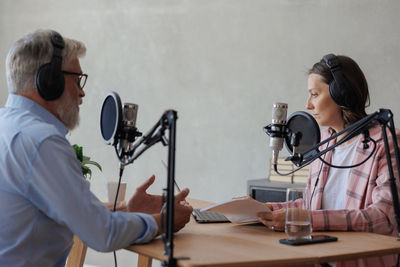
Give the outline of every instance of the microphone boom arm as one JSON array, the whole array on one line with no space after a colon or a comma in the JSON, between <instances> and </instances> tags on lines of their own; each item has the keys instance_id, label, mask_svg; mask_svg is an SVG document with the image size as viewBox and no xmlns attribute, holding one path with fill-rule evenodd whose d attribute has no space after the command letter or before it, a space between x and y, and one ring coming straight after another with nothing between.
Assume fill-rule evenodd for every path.
<instances>
[{"instance_id":1,"label":"microphone boom arm","mask_svg":"<svg viewBox=\"0 0 400 267\"><path fill-rule=\"evenodd\" d=\"M149 131L133 144L132 148L128 151L121 158L117 152L118 158L122 168L127 165L132 163L148 149L159 142L166 146L168 145L168 165L167 188L163 190L167 192L166 201L166 217L163 216L164 212L162 211L162 221L166 220L166 225L163 221L161 224L167 229L161 229L163 233L162 238L164 242L164 247L165 253L168 257L167 261L162 262L163 266L175 267L177 263L177 259L173 257L173 250L174 246L173 239L174 213L174 194L175 172L175 162L176 140L176 128L177 112L174 110L168 110L163 113L160 119ZM165 138L165 130L169 130L169 136L168 140ZM165 206L163 202L161 206ZM116 151L118 151L116 146L115 144Z\"/></svg>"},{"instance_id":2,"label":"microphone boom arm","mask_svg":"<svg viewBox=\"0 0 400 267\"><path fill-rule=\"evenodd\" d=\"M386 158L389 171L389 179L392 196L393 207L397 224L397 229L400 233L400 208L399 199L390 151L389 143L386 131L387 127L391 134L393 143L398 176L400 180L400 155L393 118L393 113L388 109L381 109L378 111L373 113L353 124L336 134L328 138L302 153L297 153L289 158L293 163L300 167L305 166L333 149L337 146L364 132L365 139L369 139L368 130L373 127L379 124L381 126L385 149ZM350 132L345 137L335 144L321 151L318 148L346 132ZM366 144L367 140L364 140L364 147Z\"/></svg>"},{"instance_id":3,"label":"microphone boom arm","mask_svg":"<svg viewBox=\"0 0 400 267\"><path fill-rule=\"evenodd\" d=\"M376 125L372 123L380 113L386 111L382 109L378 112L375 112L360 120L349 126L343 130L333 135L319 143L301 153L297 153L290 157L289 158L295 165L299 166L303 166L307 165L316 159L320 157L331 150L349 140L355 136L366 131ZM323 145L326 144L340 136L349 131L352 131L345 136L338 142L332 146L325 149L326 150L320 151L318 148Z\"/></svg>"}]
</instances>

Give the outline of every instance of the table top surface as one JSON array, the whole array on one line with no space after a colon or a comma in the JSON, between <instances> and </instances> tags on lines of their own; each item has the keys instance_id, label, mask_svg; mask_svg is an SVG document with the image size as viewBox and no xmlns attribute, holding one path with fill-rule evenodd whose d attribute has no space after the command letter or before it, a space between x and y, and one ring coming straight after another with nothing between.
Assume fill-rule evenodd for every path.
<instances>
[{"instance_id":1,"label":"table top surface","mask_svg":"<svg viewBox=\"0 0 400 267\"><path fill-rule=\"evenodd\" d=\"M318 232L312 234L325 234L337 237L338 241L334 242L294 246L280 244L279 239L286 238L286 234L282 232L274 232L261 224L237 225L230 223L214 223L202 224L196 223L192 217L190 222L180 231L174 235L174 256L178 261L178 266L261 266L267 263L271 266L286 265L303 265L341 260L347 260L362 257L377 256L400 253L400 243L396 237L363 232ZM147 244L131 246L125 249L159 260L165 260L164 245L160 237ZM189 200L193 207L203 207L211 203L190 199ZM188 257L189 259L179 259L181 257Z\"/></svg>"}]
</instances>

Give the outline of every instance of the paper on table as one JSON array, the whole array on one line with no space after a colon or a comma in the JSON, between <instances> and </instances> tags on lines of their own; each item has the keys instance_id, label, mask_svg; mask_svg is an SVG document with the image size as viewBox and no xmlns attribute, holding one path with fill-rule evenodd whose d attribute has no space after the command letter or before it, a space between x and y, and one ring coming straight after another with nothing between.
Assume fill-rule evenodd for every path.
<instances>
[{"instance_id":1,"label":"paper on table","mask_svg":"<svg viewBox=\"0 0 400 267\"><path fill-rule=\"evenodd\" d=\"M213 212L217 212L224 215L226 217L233 223L238 224L254 223L259 222L259 218L257 216L257 212L270 212L271 210L263 204L253 199L243 198L233 199L223 202L201 209L202 212L208 211Z\"/></svg>"}]
</instances>

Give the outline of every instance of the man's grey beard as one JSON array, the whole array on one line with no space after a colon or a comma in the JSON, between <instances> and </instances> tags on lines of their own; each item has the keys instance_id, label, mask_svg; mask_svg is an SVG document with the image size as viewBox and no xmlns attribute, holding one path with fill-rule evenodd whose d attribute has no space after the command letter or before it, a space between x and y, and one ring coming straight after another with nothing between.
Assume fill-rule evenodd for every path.
<instances>
[{"instance_id":1,"label":"man's grey beard","mask_svg":"<svg viewBox=\"0 0 400 267\"><path fill-rule=\"evenodd\" d=\"M73 103L72 98L68 95L70 94L65 94L66 97L63 97L61 103L56 109L57 114L61 121L66 127L69 131L71 131L76 128L79 124L80 120L79 113L79 108L78 103ZM79 101L82 102L82 100Z\"/></svg>"}]
</instances>

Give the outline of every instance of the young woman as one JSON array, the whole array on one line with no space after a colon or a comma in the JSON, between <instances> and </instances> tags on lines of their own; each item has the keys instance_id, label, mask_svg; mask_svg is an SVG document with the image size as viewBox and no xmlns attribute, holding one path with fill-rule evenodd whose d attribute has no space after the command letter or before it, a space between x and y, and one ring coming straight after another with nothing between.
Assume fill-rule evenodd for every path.
<instances>
[{"instance_id":1,"label":"young woman","mask_svg":"<svg viewBox=\"0 0 400 267\"><path fill-rule=\"evenodd\" d=\"M311 163L309 180L307 186L311 199L311 214L313 231L365 231L388 235L396 235L398 230L392 205L392 196L389 183L389 174L386 160L384 143L380 126L375 126L369 130L370 137L377 142L376 149L370 159L358 167L342 169L330 167L318 159ZM366 116L365 107L369 106L369 95L367 82L363 73L356 62L348 57L329 54L310 68L308 78L308 99L305 107L310 111L320 127L324 127L320 138L323 140L340 131ZM373 144L366 149L363 145L361 136L356 136L323 156L325 161L335 166L347 166L356 164L364 160L373 150ZM285 206L281 203L265 203L273 212L259 215L262 223L274 230L283 231L285 220ZM383 257L374 257L336 263L336 266L394 266L397 261L397 254ZM330 142L329 147L344 137L340 135L337 139ZM393 159L393 145L390 144ZM319 149L325 149L325 145Z\"/></svg>"}]
</instances>

